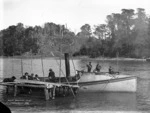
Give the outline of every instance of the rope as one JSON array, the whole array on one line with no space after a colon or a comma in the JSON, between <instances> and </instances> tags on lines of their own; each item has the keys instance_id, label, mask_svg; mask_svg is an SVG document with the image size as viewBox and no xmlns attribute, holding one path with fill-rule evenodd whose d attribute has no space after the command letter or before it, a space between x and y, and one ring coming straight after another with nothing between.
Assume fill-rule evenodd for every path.
<instances>
[{"instance_id":1,"label":"rope","mask_svg":"<svg viewBox=\"0 0 150 113\"><path fill-rule=\"evenodd\" d=\"M75 75L76 73L76 69L74 64L72 54L71 56L71 60L73 65L74 71ZM73 45L75 42L74 40L73 43L72 42L69 46ZM79 81L80 80L77 80L77 86ZM81 78L80 74L78 73L80 77ZM70 48L71 48L71 47L70 46Z\"/></svg>"},{"instance_id":2,"label":"rope","mask_svg":"<svg viewBox=\"0 0 150 113\"><path fill-rule=\"evenodd\" d=\"M119 61L118 63L119 52L117 52L117 70L119 73Z\"/></svg>"},{"instance_id":3,"label":"rope","mask_svg":"<svg viewBox=\"0 0 150 113\"><path fill-rule=\"evenodd\" d=\"M33 67L32 69L33 65L32 58L33 60L32 53L32 49L31 52L31 73L33 73Z\"/></svg>"},{"instance_id":4,"label":"rope","mask_svg":"<svg viewBox=\"0 0 150 113\"><path fill-rule=\"evenodd\" d=\"M76 69L73 61L73 57L71 53L71 58L73 66L75 73L76 75ZM71 46L72 45L75 43L75 40L73 40L72 44L68 45ZM74 50L74 46L73 46L73 50ZM72 47L70 47L70 48L71 48Z\"/></svg>"},{"instance_id":5,"label":"rope","mask_svg":"<svg viewBox=\"0 0 150 113\"><path fill-rule=\"evenodd\" d=\"M71 59L73 66L75 73L76 75L76 70L73 60L72 56Z\"/></svg>"},{"instance_id":6,"label":"rope","mask_svg":"<svg viewBox=\"0 0 150 113\"><path fill-rule=\"evenodd\" d=\"M110 82L109 81L117 77L114 76L110 76L110 74L108 75L111 77L112 77L112 78L108 80L108 81L103 88L104 89L102 90L103 92L106 87Z\"/></svg>"},{"instance_id":7,"label":"rope","mask_svg":"<svg viewBox=\"0 0 150 113\"><path fill-rule=\"evenodd\" d=\"M13 62L14 58L12 56L12 75L14 75L14 63Z\"/></svg>"},{"instance_id":8,"label":"rope","mask_svg":"<svg viewBox=\"0 0 150 113\"><path fill-rule=\"evenodd\" d=\"M22 55L21 56L21 73L23 77L23 66Z\"/></svg>"},{"instance_id":9,"label":"rope","mask_svg":"<svg viewBox=\"0 0 150 113\"><path fill-rule=\"evenodd\" d=\"M42 68L43 76L44 80L43 78L44 82L45 80L44 76L45 78L44 70L43 59L41 54L41 60Z\"/></svg>"},{"instance_id":10,"label":"rope","mask_svg":"<svg viewBox=\"0 0 150 113\"><path fill-rule=\"evenodd\" d=\"M61 81L60 79L61 75L61 57L60 59L60 63L59 74L59 84Z\"/></svg>"}]
</instances>

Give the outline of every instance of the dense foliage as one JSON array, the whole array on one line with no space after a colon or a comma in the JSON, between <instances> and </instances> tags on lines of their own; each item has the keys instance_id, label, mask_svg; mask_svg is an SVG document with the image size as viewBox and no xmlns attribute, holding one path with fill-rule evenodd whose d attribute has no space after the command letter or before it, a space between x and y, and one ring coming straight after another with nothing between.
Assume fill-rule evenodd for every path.
<instances>
[{"instance_id":1,"label":"dense foliage","mask_svg":"<svg viewBox=\"0 0 150 113\"><path fill-rule=\"evenodd\" d=\"M92 57L104 56L111 57L116 57L116 55L118 55L124 57L131 57L138 58L149 57L150 55L150 17L149 17L145 14L145 10L141 8L138 8L136 14L133 9L122 9L122 13L114 13L110 15L107 16L106 20L106 24L101 24L93 27L95 27L94 33L93 31L94 37L92 36L91 35L91 30L88 24L84 25L84 31L82 26L80 31L82 32L78 33L78 37L88 37L88 38L82 46L79 52L77 52L73 55L88 55ZM97 36L98 39L93 38Z\"/></svg>"},{"instance_id":2,"label":"dense foliage","mask_svg":"<svg viewBox=\"0 0 150 113\"><path fill-rule=\"evenodd\" d=\"M97 57L101 56L106 57L116 57L116 55L123 57L132 57L137 58L150 57L150 17L146 14L144 9L138 8L136 12L132 9L122 9L120 13L113 13L106 17L106 24L94 25L94 31L88 23L80 27L81 31L76 34L68 29L63 25L58 25L54 23L45 23L43 27L39 26L31 27L32 26L26 27L21 23L19 23L16 25L9 26L7 29L1 30L0 35L0 47L1 49L0 54L6 56L31 54L38 55L42 54L46 56L50 56L52 51L57 55L61 53L68 52L76 56L82 55L86 55L90 57Z\"/></svg>"},{"instance_id":3,"label":"dense foliage","mask_svg":"<svg viewBox=\"0 0 150 113\"><path fill-rule=\"evenodd\" d=\"M2 30L0 34L1 46L1 47L3 51L1 51L1 55L7 56L32 54L37 55L41 55L49 56L51 55L51 51L58 53L60 53L60 51L65 52L70 52L71 50L72 45L74 45L74 40L75 34L64 27L64 25L57 25L53 23L45 23L44 27L39 26L31 27L27 27L25 28L22 23L18 23L17 25L10 26L6 29ZM67 47L69 46L70 48Z\"/></svg>"}]
</instances>

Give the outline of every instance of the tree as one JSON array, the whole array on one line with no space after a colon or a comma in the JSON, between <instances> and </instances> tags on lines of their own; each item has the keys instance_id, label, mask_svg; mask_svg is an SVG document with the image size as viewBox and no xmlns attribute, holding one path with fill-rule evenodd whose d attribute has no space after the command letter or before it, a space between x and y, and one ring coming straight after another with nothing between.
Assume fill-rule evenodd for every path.
<instances>
[{"instance_id":1,"label":"tree","mask_svg":"<svg viewBox=\"0 0 150 113\"><path fill-rule=\"evenodd\" d=\"M100 39L105 39L108 31L107 28L106 24L101 24L97 26L95 26L95 29L94 34Z\"/></svg>"},{"instance_id":2,"label":"tree","mask_svg":"<svg viewBox=\"0 0 150 113\"><path fill-rule=\"evenodd\" d=\"M25 37L23 41L23 47L25 52L26 52L30 51L31 53L36 54L38 53L39 46L37 44L37 40L38 42L37 37L34 37L34 28L33 27L29 27L25 29Z\"/></svg>"},{"instance_id":3,"label":"tree","mask_svg":"<svg viewBox=\"0 0 150 113\"><path fill-rule=\"evenodd\" d=\"M148 51L150 51L150 17L148 20L148 31L147 32L148 36L146 40L146 44L148 49ZM148 52L147 58L148 57L150 57L150 53Z\"/></svg>"},{"instance_id":4,"label":"tree","mask_svg":"<svg viewBox=\"0 0 150 113\"><path fill-rule=\"evenodd\" d=\"M139 8L137 10L135 21L135 28L137 35L134 41L135 51L136 56L141 57L145 56L146 55L148 51L146 51L147 45L146 46L147 41L146 43L147 40L146 40L148 36L147 32L148 33L147 29L148 31L148 19L145 13L145 9Z\"/></svg>"},{"instance_id":5,"label":"tree","mask_svg":"<svg viewBox=\"0 0 150 113\"><path fill-rule=\"evenodd\" d=\"M16 26L10 26L6 29L2 30L2 38L3 44L2 42L3 48L3 54L6 56L12 56L16 50L18 48L16 43L17 41L17 39L14 35L16 31Z\"/></svg>"},{"instance_id":6,"label":"tree","mask_svg":"<svg viewBox=\"0 0 150 113\"><path fill-rule=\"evenodd\" d=\"M86 25L81 26L80 30L81 28L81 30L82 31L77 34L82 37L89 38L91 34L91 26L88 24L84 24Z\"/></svg>"},{"instance_id":7,"label":"tree","mask_svg":"<svg viewBox=\"0 0 150 113\"><path fill-rule=\"evenodd\" d=\"M131 39L132 35L133 19L134 14L134 10L130 9L122 9L122 13L121 14L117 13L113 13L112 15L108 15L107 18L107 24L109 25L107 25L110 31L110 36L112 44L113 45L111 45L113 49L110 51L118 52L122 52L119 50L124 49L124 46L122 45L129 45L127 46L128 48L128 52L126 52L126 54L130 54L132 49L133 48L130 48L132 44L132 40Z\"/></svg>"}]
</instances>

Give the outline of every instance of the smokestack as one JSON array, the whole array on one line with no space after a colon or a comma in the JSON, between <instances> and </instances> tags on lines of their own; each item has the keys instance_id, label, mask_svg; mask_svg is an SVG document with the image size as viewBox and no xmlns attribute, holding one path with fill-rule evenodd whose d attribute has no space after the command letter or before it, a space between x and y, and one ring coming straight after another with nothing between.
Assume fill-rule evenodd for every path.
<instances>
[{"instance_id":1,"label":"smokestack","mask_svg":"<svg viewBox=\"0 0 150 113\"><path fill-rule=\"evenodd\" d=\"M65 61L66 73L66 77L69 77L70 75L70 67L69 58L69 54L67 53L63 54L65 55Z\"/></svg>"}]
</instances>

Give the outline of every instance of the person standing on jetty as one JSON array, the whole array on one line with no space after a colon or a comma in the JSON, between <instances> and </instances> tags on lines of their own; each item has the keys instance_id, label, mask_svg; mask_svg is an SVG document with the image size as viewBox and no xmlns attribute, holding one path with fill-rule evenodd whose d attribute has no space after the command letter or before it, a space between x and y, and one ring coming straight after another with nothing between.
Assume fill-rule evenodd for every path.
<instances>
[{"instance_id":1,"label":"person standing on jetty","mask_svg":"<svg viewBox=\"0 0 150 113\"><path fill-rule=\"evenodd\" d=\"M92 65L90 61L88 65L87 63L87 68L88 72L91 72L92 66Z\"/></svg>"},{"instance_id":2,"label":"person standing on jetty","mask_svg":"<svg viewBox=\"0 0 150 113\"><path fill-rule=\"evenodd\" d=\"M54 81L55 79L55 74L53 70L51 69L49 69L49 75L48 76L51 81Z\"/></svg>"}]
</instances>

